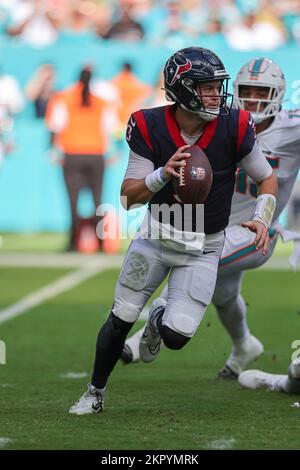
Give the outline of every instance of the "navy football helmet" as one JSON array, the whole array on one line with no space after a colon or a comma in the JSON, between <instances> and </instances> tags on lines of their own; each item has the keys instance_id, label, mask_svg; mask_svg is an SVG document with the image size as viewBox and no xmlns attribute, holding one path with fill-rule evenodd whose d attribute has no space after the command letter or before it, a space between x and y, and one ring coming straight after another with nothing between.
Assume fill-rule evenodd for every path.
<instances>
[{"instance_id":1,"label":"navy football helmet","mask_svg":"<svg viewBox=\"0 0 300 470\"><path fill-rule=\"evenodd\" d=\"M222 62L216 54L208 49L197 47L188 47L177 52L170 57L164 68L164 87L166 94L166 99L177 103L184 109L190 112L198 114L201 118L209 121L214 119L220 114L228 114L232 104L232 94L228 94L228 82L230 78ZM215 109L209 109L204 106L202 98L196 91L198 83L202 83L217 80L221 81L221 87L219 96L220 100L219 108ZM228 107L227 100L230 96L231 102Z\"/></svg>"}]
</instances>

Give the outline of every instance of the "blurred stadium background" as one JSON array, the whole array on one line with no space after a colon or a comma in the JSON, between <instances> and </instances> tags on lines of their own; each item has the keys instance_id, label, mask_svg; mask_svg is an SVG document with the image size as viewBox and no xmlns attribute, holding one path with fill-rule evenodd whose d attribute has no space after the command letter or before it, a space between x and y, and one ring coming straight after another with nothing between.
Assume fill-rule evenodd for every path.
<instances>
[{"instance_id":1,"label":"blurred stadium background","mask_svg":"<svg viewBox=\"0 0 300 470\"><path fill-rule=\"evenodd\" d=\"M140 376L132 369L120 368L112 379L112 395L107 407L114 406L102 420L103 435L94 421L82 437L80 419L66 416L66 411L87 381L98 326L108 313L118 269L127 240L121 243L119 256L82 254L65 254L70 223L69 207L59 156L53 150L43 114L37 111L36 96L40 93L45 102L52 94L69 86L77 80L81 69L88 65L94 70L93 91L107 101L108 123L114 113L115 125L110 129L102 201L111 204L119 211L119 191L127 162L128 148L124 138L126 121L132 111L140 107L159 105L164 98L160 90L160 71L166 60L176 50L193 44L213 49L222 59L233 80L240 66L251 58L265 56L275 60L283 70L287 81L285 108L300 108L300 0L102 0L0 0L0 335L7 346L7 364L0 367L1 420L0 427L0 447L12 448L222 448L227 446L237 448L299 448L296 437L292 438L295 418L289 408L290 397L267 397L261 393L240 392L236 384L215 385L213 379L229 350L229 341L222 332L211 309L205 326L212 326L183 353L178 364L168 352L152 366L140 366ZM254 305L250 323L266 343L266 353L259 365L283 374L290 358L290 345L299 327L299 274L288 273L287 257L291 247L279 244L273 266L284 270L252 273L246 279L246 293ZM299 177L292 198L281 220L288 228L300 230L300 181ZM88 191L82 190L78 209L83 218L93 216L92 198ZM157 396L176 390L165 408L157 401L152 414L150 382L155 386ZM180 417L177 412L184 393L188 396L186 417ZM132 396L140 389L141 395L127 409L126 393ZM225 402L234 394L233 412L222 409ZM278 423L292 431L282 440ZM244 407L247 400L253 410L249 416ZM284 322L281 310L285 308L290 321ZM276 407L276 412L270 422L269 407ZM284 296L278 293L281 285L288 286ZM130 74L124 75L124 64L129 64ZM125 223L125 211L120 211L122 227ZM16 406L21 407L24 414L21 419ZM147 417L147 429L140 427ZM222 444L226 431L230 437ZM55 411L49 411L48 402Z\"/></svg>"}]
</instances>

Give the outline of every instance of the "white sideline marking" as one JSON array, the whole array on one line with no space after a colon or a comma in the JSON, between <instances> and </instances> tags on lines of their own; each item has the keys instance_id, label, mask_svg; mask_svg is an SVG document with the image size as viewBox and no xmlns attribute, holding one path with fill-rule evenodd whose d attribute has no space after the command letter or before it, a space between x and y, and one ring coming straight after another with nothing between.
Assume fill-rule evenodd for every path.
<instances>
[{"instance_id":1,"label":"white sideline marking","mask_svg":"<svg viewBox=\"0 0 300 470\"><path fill-rule=\"evenodd\" d=\"M113 255L100 254L94 255L74 253L48 253L42 254L38 253L10 253L0 252L0 267L37 267L68 268L79 268L84 266L91 261L97 262L100 264L109 260L107 259L113 260L114 263L118 263L118 267L121 267L125 254L119 255ZM261 270L283 270L290 271L291 269L287 258L273 256L270 260L259 268Z\"/></svg>"},{"instance_id":2,"label":"white sideline marking","mask_svg":"<svg viewBox=\"0 0 300 470\"><path fill-rule=\"evenodd\" d=\"M24 297L16 303L0 311L0 324L11 319L21 315L50 299L59 295L64 292L73 288L86 280L107 269L115 267L116 262L112 259L108 260L102 260L101 266L98 262L92 262L81 269L66 275L62 277L50 284L40 289L35 292Z\"/></svg>"},{"instance_id":3,"label":"white sideline marking","mask_svg":"<svg viewBox=\"0 0 300 470\"><path fill-rule=\"evenodd\" d=\"M236 441L234 438L227 439L223 438L220 439L212 441L207 444L207 448L210 449L220 450L231 449Z\"/></svg>"},{"instance_id":4,"label":"white sideline marking","mask_svg":"<svg viewBox=\"0 0 300 470\"><path fill-rule=\"evenodd\" d=\"M6 253L0 252L0 267L30 267L53 268L80 268L85 266L90 263L101 265L108 262L114 265L117 263L120 267L125 256L123 255L93 254L67 253L48 253L42 254L38 253Z\"/></svg>"},{"instance_id":5,"label":"white sideline marking","mask_svg":"<svg viewBox=\"0 0 300 470\"><path fill-rule=\"evenodd\" d=\"M13 440L12 439L3 437L0 437L0 448L6 447L4 446L13 442Z\"/></svg>"}]
</instances>

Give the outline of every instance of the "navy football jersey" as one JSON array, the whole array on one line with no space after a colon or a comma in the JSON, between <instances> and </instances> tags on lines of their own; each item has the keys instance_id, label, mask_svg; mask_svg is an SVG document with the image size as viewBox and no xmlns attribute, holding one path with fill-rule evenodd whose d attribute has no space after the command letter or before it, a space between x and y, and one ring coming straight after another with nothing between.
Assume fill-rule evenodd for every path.
<instances>
[{"instance_id":1,"label":"navy football jersey","mask_svg":"<svg viewBox=\"0 0 300 470\"><path fill-rule=\"evenodd\" d=\"M219 116L214 120L207 123L201 136L195 144L204 150L210 162L213 173L213 183L209 194L204 206L204 231L207 235L224 229L228 224L232 199L235 183L235 173L237 165L241 159L250 153L255 143L255 133L253 121L251 116L246 110L231 109L230 114L223 116ZM168 105L156 108L143 109L133 113L129 119L126 138L130 149L137 154L152 161L155 168L163 167L178 148L186 144L181 134L175 118L176 105ZM161 190L154 194L149 203L150 213L152 204L166 204L170 206L178 202L174 196L172 178ZM194 232L197 225L192 224Z\"/></svg>"}]
</instances>

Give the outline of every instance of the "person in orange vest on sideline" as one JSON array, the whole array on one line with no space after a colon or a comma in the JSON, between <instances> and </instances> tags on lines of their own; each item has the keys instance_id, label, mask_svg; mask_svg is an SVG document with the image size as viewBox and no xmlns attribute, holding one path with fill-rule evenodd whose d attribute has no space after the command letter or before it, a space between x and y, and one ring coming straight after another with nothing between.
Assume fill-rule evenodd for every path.
<instances>
[{"instance_id":1,"label":"person in orange vest on sideline","mask_svg":"<svg viewBox=\"0 0 300 470\"><path fill-rule=\"evenodd\" d=\"M72 221L69 246L70 251L76 249L76 236L80 219L77 212L77 205L80 189L87 187L91 189L95 208L100 204L104 167L104 158L108 145L108 135L105 123L105 114L107 103L90 92L90 83L92 72L91 67L84 67L80 73L79 81L70 87L54 95L49 102L46 113L46 124L52 135L52 144L60 150L64 156L62 163L64 176L70 203Z\"/></svg>"},{"instance_id":2,"label":"person in orange vest on sideline","mask_svg":"<svg viewBox=\"0 0 300 470\"><path fill-rule=\"evenodd\" d=\"M139 80L132 71L132 67L130 63L124 63L121 71L117 76L112 79L112 82L116 87L119 92L120 97L119 118L122 129L126 129L128 120L132 112L141 107L145 101L149 98L152 92L152 87Z\"/></svg>"}]
</instances>

